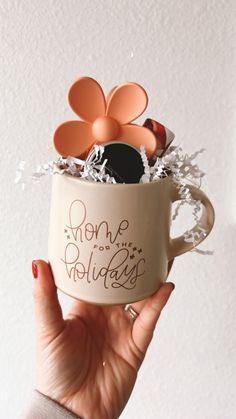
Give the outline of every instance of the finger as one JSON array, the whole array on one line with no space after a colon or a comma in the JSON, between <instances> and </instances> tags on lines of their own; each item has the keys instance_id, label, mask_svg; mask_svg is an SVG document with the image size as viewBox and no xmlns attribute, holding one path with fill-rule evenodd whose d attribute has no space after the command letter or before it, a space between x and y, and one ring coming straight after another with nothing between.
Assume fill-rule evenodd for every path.
<instances>
[{"instance_id":1,"label":"finger","mask_svg":"<svg viewBox=\"0 0 236 419\"><path fill-rule=\"evenodd\" d=\"M35 304L36 324L38 329L46 334L51 333L56 334L60 332L64 326L65 322L64 323L61 307L58 299L57 292L50 266L45 261L41 260L37 260L32 262L32 268L35 279L34 296Z\"/></svg>"},{"instance_id":2,"label":"finger","mask_svg":"<svg viewBox=\"0 0 236 419\"><path fill-rule=\"evenodd\" d=\"M155 327L160 315L162 310L166 304L174 288L174 284L169 282L162 285L156 293L147 299L143 308L136 319L133 326L132 335L134 342L139 349L144 353L145 353L150 342L152 338Z\"/></svg>"},{"instance_id":3,"label":"finger","mask_svg":"<svg viewBox=\"0 0 236 419\"><path fill-rule=\"evenodd\" d=\"M93 309L95 307L92 305L87 303L80 300L74 299L74 301L71 306L68 313L67 317L79 316L83 317L88 311Z\"/></svg>"},{"instance_id":4,"label":"finger","mask_svg":"<svg viewBox=\"0 0 236 419\"><path fill-rule=\"evenodd\" d=\"M132 306L137 313L140 313L146 302L146 299L138 301L136 303L132 303ZM172 268L172 267L174 260L175 259L173 259L168 262L167 273L167 277L168 277Z\"/></svg>"}]
</instances>

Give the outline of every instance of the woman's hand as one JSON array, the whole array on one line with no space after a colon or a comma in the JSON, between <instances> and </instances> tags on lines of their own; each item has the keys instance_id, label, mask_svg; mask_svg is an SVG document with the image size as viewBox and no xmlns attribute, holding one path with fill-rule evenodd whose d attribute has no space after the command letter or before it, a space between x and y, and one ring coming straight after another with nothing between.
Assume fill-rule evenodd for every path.
<instances>
[{"instance_id":1,"label":"woman's hand","mask_svg":"<svg viewBox=\"0 0 236 419\"><path fill-rule=\"evenodd\" d=\"M129 398L135 383L138 370L143 360L154 331L155 326L161 312L174 288L173 283L166 283L152 296L142 301L132 304L132 306L139 314L134 322L131 317L122 306L97 306L75 300L67 317L63 319L62 311L58 300L57 291L50 267L46 262L40 260L34 261L33 270L36 277L34 292L37 329L37 374L36 389L56 401L84 419L114 419L119 417Z\"/></svg>"}]
</instances>

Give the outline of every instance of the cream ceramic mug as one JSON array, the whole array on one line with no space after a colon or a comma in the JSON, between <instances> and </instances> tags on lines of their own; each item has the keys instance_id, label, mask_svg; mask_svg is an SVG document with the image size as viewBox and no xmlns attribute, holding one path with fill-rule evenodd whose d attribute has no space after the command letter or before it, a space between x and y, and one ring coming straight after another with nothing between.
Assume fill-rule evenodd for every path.
<instances>
[{"instance_id":1,"label":"cream ceramic mug","mask_svg":"<svg viewBox=\"0 0 236 419\"><path fill-rule=\"evenodd\" d=\"M48 255L57 287L67 294L78 299L97 304L123 304L140 300L155 292L166 279L167 275L168 262L175 257L192 249L194 244L185 242L183 236L170 239L171 210L172 202L180 199L177 189L170 177L153 182L142 184L112 184L96 182L91 182L66 174L54 174L53 179L50 223L49 230L49 250ZM202 191L192 186L188 185L193 198L202 202L201 226L206 230L206 236L211 231L214 221L214 211L211 203Z\"/></svg>"}]
</instances>

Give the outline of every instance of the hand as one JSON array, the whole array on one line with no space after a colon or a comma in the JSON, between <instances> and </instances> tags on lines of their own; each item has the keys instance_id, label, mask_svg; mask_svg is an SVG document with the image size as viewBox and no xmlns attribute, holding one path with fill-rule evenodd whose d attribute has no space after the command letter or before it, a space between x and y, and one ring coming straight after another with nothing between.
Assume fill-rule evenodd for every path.
<instances>
[{"instance_id":1,"label":"hand","mask_svg":"<svg viewBox=\"0 0 236 419\"><path fill-rule=\"evenodd\" d=\"M57 291L50 267L46 262L39 260L35 262L34 270L38 276L35 282L34 296L35 302L37 333L37 368L36 389L59 403L83 419L114 419L119 417L129 398L135 383L138 371L153 335L154 329L161 312L174 288L173 283L166 283L152 296L142 301L132 304L132 306L139 314L134 322L131 317L121 306L98 306L75 300L67 317L63 319L62 311L58 300Z\"/></svg>"}]
</instances>

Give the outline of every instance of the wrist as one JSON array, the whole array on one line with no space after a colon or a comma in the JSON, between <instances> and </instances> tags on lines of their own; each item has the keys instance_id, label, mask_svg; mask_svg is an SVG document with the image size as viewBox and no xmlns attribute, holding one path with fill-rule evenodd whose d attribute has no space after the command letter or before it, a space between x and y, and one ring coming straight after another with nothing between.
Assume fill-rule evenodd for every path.
<instances>
[{"instance_id":1,"label":"wrist","mask_svg":"<svg viewBox=\"0 0 236 419\"><path fill-rule=\"evenodd\" d=\"M63 418L65 414L67 415L66 418L71 419L84 419L83 417L79 415L75 412L66 406L66 404L60 402L54 398L37 389L35 389L36 395L37 393L39 397L43 398L45 403L48 403L48 406L50 406L54 408L56 412L60 412L63 414Z\"/></svg>"}]
</instances>

